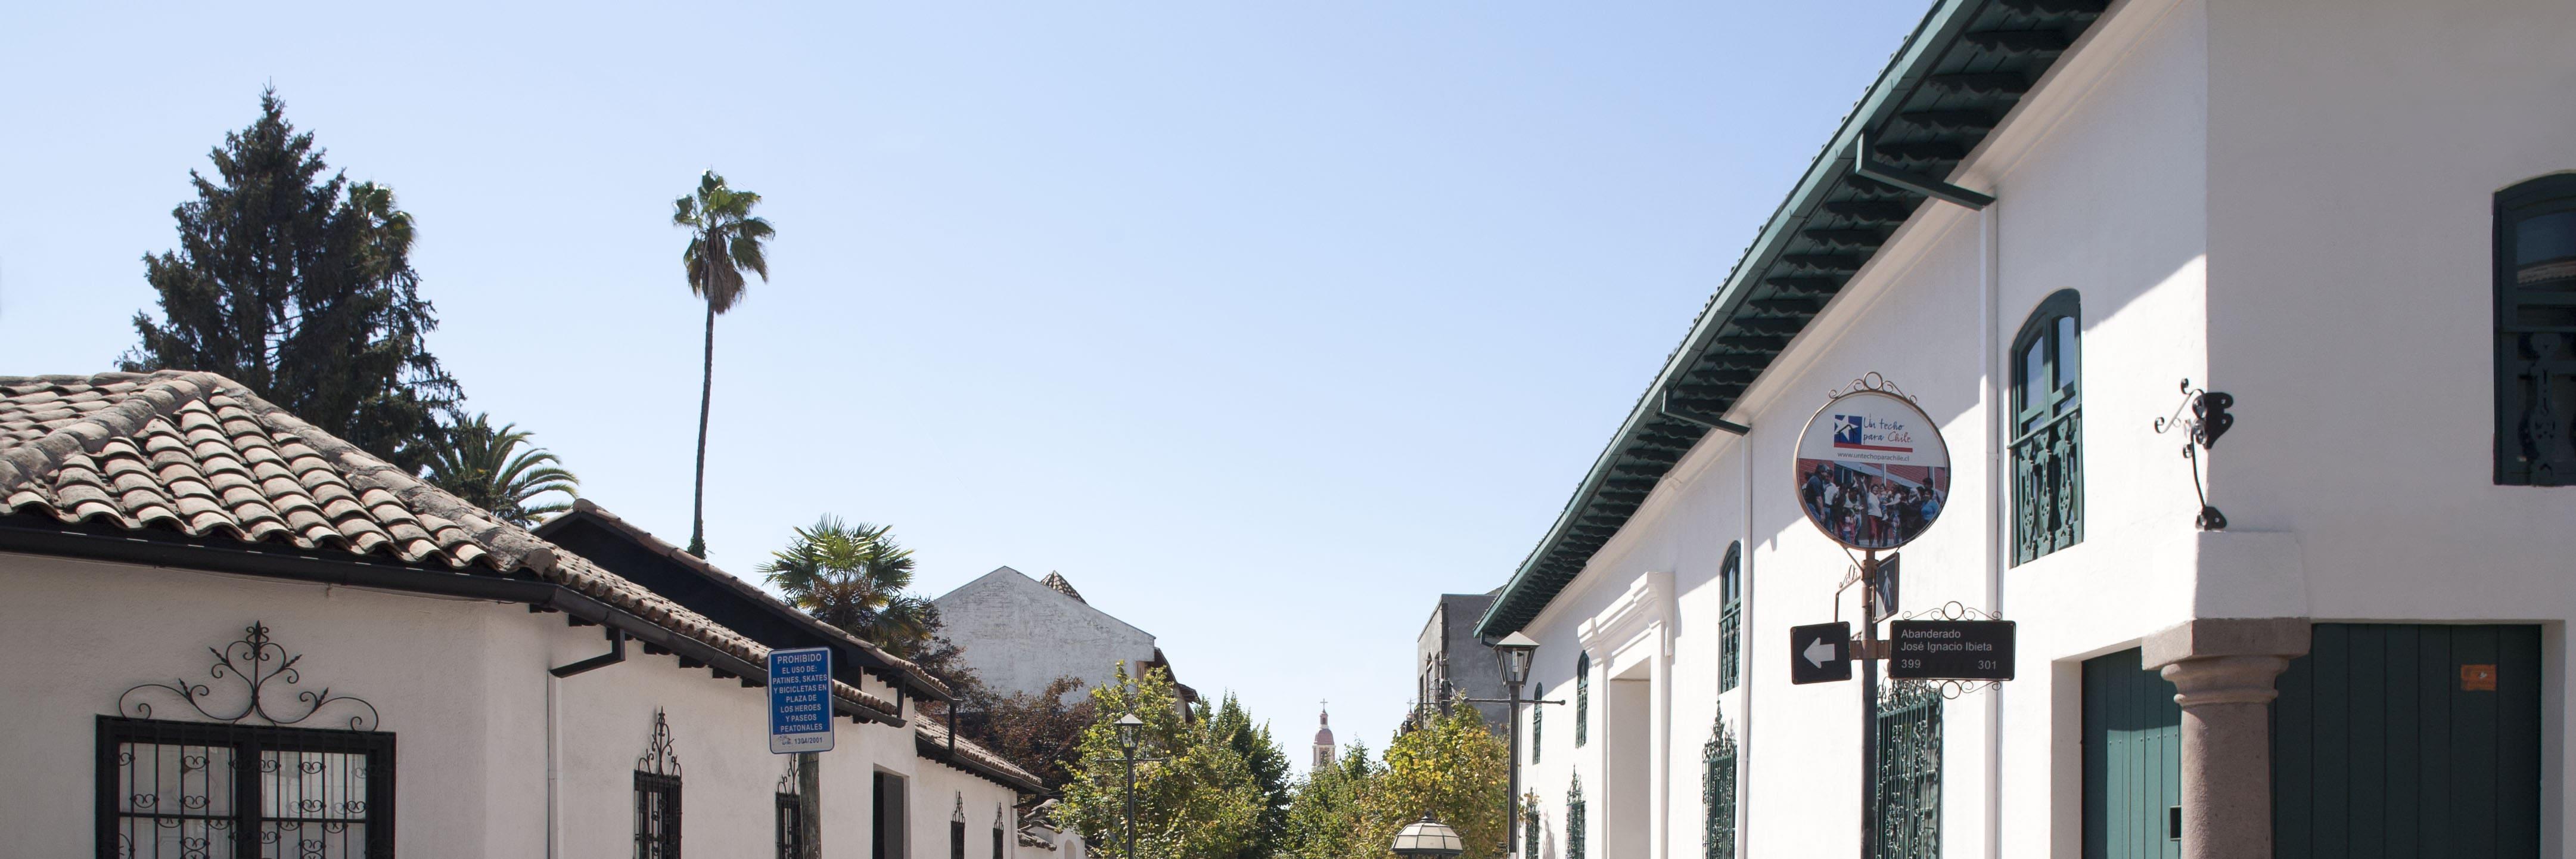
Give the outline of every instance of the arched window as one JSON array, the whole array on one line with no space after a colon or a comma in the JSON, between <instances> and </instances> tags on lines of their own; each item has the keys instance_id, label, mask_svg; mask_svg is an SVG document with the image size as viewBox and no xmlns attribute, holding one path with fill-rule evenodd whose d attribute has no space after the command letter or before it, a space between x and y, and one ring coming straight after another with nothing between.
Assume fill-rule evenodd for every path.
<instances>
[{"instance_id":1,"label":"arched window","mask_svg":"<svg viewBox=\"0 0 2576 859\"><path fill-rule=\"evenodd\" d=\"M2062 290L2044 299L2013 340L2011 398L2013 421L2011 449L2015 471L2014 494L2016 507L2014 564L2032 560L2082 540L2082 488L2079 295L2073 290Z\"/></svg>"},{"instance_id":2,"label":"arched window","mask_svg":"<svg viewBox=\"0 0 2576 859\"><path fill-rule=\"evenodd\" d=\"M1588 697L1589 659L1588 652L1579 653L1576 669L1575 734L1575 746L1579 748L1585 746L1588 740Z\"/></svg>"},{"instance_id":3,"label":"arched window","mask_svg":"<svg viewBox=\"0 0 2576 859\"><path fill-rule=\"evenodd\" d=\"M2576 458L2570 455L2570 420L2576 417L2576 174L2558 174L2530 180L2499 192L2495 198L2494 271L2495 372L2494 481L2497 485L2576 485Z\"/></svg>"},{"instance_id":4,"label":"arched window","mask_svg":"<svg viewBox=\"0 0 2576 859\"><path fill-rule=\"evenodd\" d=\"M1543 718L1544 706L1533 704L1530 708L1530 718L1531 740L1529 752L1529 763L1534 764L1540 763L1543 746ZM1533 685L1530 699L1544 699L1543 688Z\"/></svg>"},{"instance_id":5,"label":"arched window","mask_svg":"<svg viewBox=\"0 0 2576 859\"><path fill-rule=\"evenodd\" d=\"M1722 602L1719 633L1721 650L1718 671L1719 692L1725 692L1737 688L1740 678L1741 619L1741 542L1730 545L1721 567L1719 580Z\"/></svg>"}]
</instances>

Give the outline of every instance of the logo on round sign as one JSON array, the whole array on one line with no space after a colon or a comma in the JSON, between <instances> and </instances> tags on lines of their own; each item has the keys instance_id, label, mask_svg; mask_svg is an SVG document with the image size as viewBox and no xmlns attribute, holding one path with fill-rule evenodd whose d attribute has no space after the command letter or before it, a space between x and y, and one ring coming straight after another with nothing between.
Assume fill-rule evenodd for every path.
<instances>
[{"instance_id":1,"label":"logo on round sign","mask_svg":"<svg viewBox=\"0 0 2576 859\"><path fill-rule=\"evenodd\" d=\"M1897 548L1917 538L1946 508L1951 475L1945 442L1929 417L1904 396L1864 388L1835 398L1816 413L1800 436L1794 473L1801 505L1811 522L1835 541L1856 549L1880 550Z\"/></svg>"}]
</instances>

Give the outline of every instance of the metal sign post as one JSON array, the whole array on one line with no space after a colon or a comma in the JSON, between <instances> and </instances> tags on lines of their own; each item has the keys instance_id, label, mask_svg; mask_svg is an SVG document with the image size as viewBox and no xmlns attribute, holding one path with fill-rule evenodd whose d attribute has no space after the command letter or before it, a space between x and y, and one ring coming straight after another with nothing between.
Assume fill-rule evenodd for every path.
<instances>
[{"instance_id":1,"label":"metal sign post","mask_svg":"<svg viewBox=\"0 0 2576 859\"><path fill-rule=\"evenodd\" d=\"M1922 534L1949 505L1950 466L1946 445L1934 421L1905 393L1873 372L1832 394L1799 435L1792 472L1802 509L1810 521L1832 541L1861 554L1855 576L1842 585L1861 584L1861 630L1855 643L1840 624L1799 627L1793 649L1792 681L1802 683L1846 679L1856 660L1862 681L1861 858L1872 859L1880 814L1878 797L1879 661L1890 656L1889 644L1878 636L1878 622L1897 613L1896 550ZM1824 639L1839 631L1845 643L1837 648ZM1838 661L1824 658L1829 648L1843 651Z\"/></svg>"}]
</instances>

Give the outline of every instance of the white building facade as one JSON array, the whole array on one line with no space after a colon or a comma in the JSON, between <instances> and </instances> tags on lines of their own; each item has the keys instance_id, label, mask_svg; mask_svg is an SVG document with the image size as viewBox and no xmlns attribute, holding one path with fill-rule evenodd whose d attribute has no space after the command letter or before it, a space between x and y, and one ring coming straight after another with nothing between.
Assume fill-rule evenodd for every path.
<instances>
[{"instance_id":1,"label":"white building facade","mask_svg":"<svg viewBox=\"0 0 2576 859\"><path fill-rule=\"evenodd\" d=\"M630 857L789 855L799 782L767 744L766 638L790 629L736 630L708 616L739 608L740 595L666 595L479 512L205 373L0 379L0 634L20 656L0 668L0 731L1 856ZM819 756L821 856L1003 858L1047 853L1020 846L1016 808L1044 788L1022 769L918 716L918 702L944 691L906 662L804 631L778 643L835 647L834 749Z\"/></svg>"},{"instance_id":2,"label":"white building facade","mask_svg":"<svg viewBox=\"0 0 2576 859\"><path fill-rule=\"evenodd\" d=\"M1548 859L1770 856L2207 857L2390 855L2555 856L2569 843L2565 624L2576 604L2558 569L2576 553L2566 358L2576 318L2576 105L2563 94L2576 79L2576 5L2536 2L2306 4L2268 0L2132 0L2111 4L1965 0L1938 3L1798 184L1477 630L1488 641L1521 630L1539 642L1531 696L1568 702L1524 709L1520 783L1537 814L1515 830L1520 855ZM1894 383L1945 435L1955 471L1938 523L1902 551L1899 615L1991 612L2018 625L2016 677L1994 688L1895 689L1879 708L1880 772L1863 778L1860 682L1790 684L1791 626L1860 618L1853 557L1806 521L1791 468L1799 433L1828 397L1862 379Z\"/></svg>"},{"instance_id":3,"label":"white building facade","mask_svg":"<svg viewBox=\"0 0 2576 859\"><path fill-rule=\"evenodd\" d=\"M1155 636L1088 603L1060 573L1049 573L1041 582L1005 565L933 599L944 625L944 634L962 649L962 659L988 687L1002 694L1038 694L1059 678L1076 678L1082 686L1068 694L1074 697L1111 681L1122 667L1134 674L1155 666L1171 671ZM1184 703L1197 697L1187 686L1179 686Z\"/></svg>"}]
</instances>

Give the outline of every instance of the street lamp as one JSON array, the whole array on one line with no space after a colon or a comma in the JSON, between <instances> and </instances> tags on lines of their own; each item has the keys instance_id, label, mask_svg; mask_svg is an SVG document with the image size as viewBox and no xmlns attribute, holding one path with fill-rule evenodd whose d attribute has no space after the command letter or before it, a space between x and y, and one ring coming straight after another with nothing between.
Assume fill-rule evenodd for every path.
<instances>
[{"instance_id":1,"label":"street lamp","mask_svg":"<svg viewBox=\"0 0 2576 859\"><path fill-rule=\"evenodd\" d=\"M1508 741L1508 779L1505 803L1506 855L1510 855L1515 849L1519 828L1516 824L1517 810L1514 797L1519 794L1518 781L1518 706L1525 703L1533 705L1563 703L1522 698L1522 689L1528 678L1538 643L1523 632L1515 631L1489 646L1495 650L1509 691L1508 698L1500 700L1471 698L1466 700L1476 703L1507 703Z\"/></svg>"},{"instance_id":2,"label":"street lamp","mask_svg":"<svg viewBox=\"0 0 2576 859\"><path fill-rule=\"evenodd\" d=\"M1141 733L1146 724L1130 711L1113 722L1117 742L1124 756L1108 761L1125 764L1126 784L1125 859L1135 859L1135 819L1136 815L1135 794L1135 767L1136 763L1158 761L1162 758L1145 758L1138 755Z\"/></svg>"},{"instance_id":3,"label":"street lamp","mask_svg":"<svg viewBox=\"0 0 2576 859\"><path fill-rule=\"evenodd\" d=\"M1437 820L1427 811L1420 821L1407 826L1396 835L1391 849L1394 854L1401 857L1454 857L1463 853L1463 840L1453 828Z\"/></svg>"}]
</instances>

